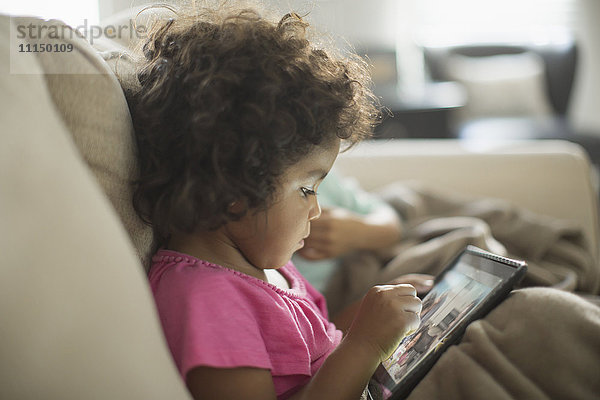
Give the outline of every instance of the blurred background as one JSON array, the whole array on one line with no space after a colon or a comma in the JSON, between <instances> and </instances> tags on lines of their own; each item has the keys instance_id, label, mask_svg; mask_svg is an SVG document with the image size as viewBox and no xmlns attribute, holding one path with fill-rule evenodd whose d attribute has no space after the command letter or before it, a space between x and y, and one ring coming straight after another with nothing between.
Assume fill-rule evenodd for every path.
<instances>
[{"instance_id":1,"label":"blurred background","mask_svg":"<svg viewBox=\"0 0 600 400\"><path fill-rule=\"evenodd\" d=\"M354 49L372 62L375 92L389 112L376 132L376 138L457 138L479 143L517 139L566 139L582 144L596 163L600 163L600 24L600 0L349 0L264 0L283 14L295 10L321 31L331 33L340 47ZM75 26L96 24L116 13L141 6L148 2L125 0L31 1L17 2L1 0L0 13L28 14L61 19Z\"/></svg>"}]
</instances>

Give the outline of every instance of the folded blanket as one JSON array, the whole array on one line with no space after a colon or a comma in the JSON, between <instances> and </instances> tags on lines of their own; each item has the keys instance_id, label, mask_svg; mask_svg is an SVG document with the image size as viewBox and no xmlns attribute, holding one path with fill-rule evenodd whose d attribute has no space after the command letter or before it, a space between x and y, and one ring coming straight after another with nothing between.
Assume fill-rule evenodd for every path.
<instances>
[{"instance_id":1,"label":"folded blanket","mask_svg":"<svg viewBox=\"0 0 600 400\"><path fill-rule=\"evenodd\" d=\"M446 193L418 184L397 184L384 187L379 193L402 217L404 224L403 238L398 244L381 252L356 252L345 256L337 273L325 290L331 314L335 313L351 302L357 300L374 284L383 283L407 273L428 273L436 276L464 247L470 244L501 255L524 260L528 263L528 271L521 286L545 286L594 294L598 292L600 285L600 270L584 240L582 229L570 222L536 214L499 199L472 199L452 193Z\"/></svg>"}]
</instances>

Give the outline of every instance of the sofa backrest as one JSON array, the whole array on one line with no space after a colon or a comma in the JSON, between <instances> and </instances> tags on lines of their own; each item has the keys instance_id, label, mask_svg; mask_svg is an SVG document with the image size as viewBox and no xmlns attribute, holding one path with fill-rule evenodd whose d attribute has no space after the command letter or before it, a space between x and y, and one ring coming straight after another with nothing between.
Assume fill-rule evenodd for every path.
<instances>
[{"instance_id":1,"label":"sofa backrest","mask_svg":"<svg viewBox=\"0 0 600 400\"><path fill-rule=\"evenodd\" d=\"M0 15L0 117L2 128L0 143L0 326L0 399L140 399L190 399L166 346L147 280L131 241L119 217L127 217L128 191L123 190L134 171L131 143L131 127L124 98L116 79L90 46L76 38L66 40L74 46L73 54L10 53L29 42L17 35L19 24L43 24L42 20L10 18ZM56 68L58 74L48 75L49 68Z\"/></svg>"},{"instance_id":2,"label":"sofa backrest","mask_svg":"<svg viewBox=\"0 0 600 400\"><path fill-rule=\"evenodd\" d=\"M132 182L136 177L135 147L132 122L124 95L118 80L109 66L87 40L79 36L61 21L46 21L35 18L13 18L14 23L23 26L41 27L33 31L45 32L43 35L28 35L23 39L32 45L50 42L58 42L73 45L73 51L62 53L35 53L35 58L44 72L43 76L49 93L59 114L72 136L73 140L121 219L144 265L148 266L152 242L152 229L144 224L134 211L131 200L132 194ZM48 38L52 31L49 26L56 27L58 32L65 32L60 40Z\"/></svg>"}]
</instances>

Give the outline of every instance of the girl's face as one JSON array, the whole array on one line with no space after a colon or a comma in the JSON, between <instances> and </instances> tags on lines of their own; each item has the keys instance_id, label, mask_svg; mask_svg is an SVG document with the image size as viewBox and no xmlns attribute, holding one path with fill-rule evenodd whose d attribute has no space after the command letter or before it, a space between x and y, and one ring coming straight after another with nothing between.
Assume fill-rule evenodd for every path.
<instances>
[{"instance_id":1,"label":"girl's face","mask_svg":"<svg viewBox=\"0 0 600 400\"><path fill-rule=\"evenodd\" d=\"M272 206L264 212L250 213L238 221L229 223L226 228L229 237L246 260L253 266L259 269L267 269L278 268L286 264L290 259L293 253L303 247L303 239L310 234L310 222L320 216L321 210L317 200L316 192L319 185L331 168L339 152L340 140L336 138L330 145L324 146L304 157L301 161L287 169L282 176Z\"/></svg>"}]
</instances>

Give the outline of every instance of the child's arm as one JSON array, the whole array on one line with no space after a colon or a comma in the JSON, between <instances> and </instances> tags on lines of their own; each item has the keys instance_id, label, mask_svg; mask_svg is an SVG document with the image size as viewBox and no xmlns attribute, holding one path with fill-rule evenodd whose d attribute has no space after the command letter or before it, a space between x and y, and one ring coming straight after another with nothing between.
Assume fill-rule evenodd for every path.
<instances>
[{"instance_id":1,"label":"child's arm","mask_svg":"<svg viewBox=\"0 0 600 400\"><path fill-rule=\"evenodd\" d=\"M338 399L357 400L380 362L394 350L405 335L418 327L421 304L413 287L408 285L386 285L373 287L363 299L348 333L337 348L332 352L319 370L307 385L291 399L299 400ZM254 368L221 369L205 367L199 367L191 370L187 377L187 384L195 399L217 398L222 399L276 399L270 371Z\"/></svg>"},{"instance_id":2,"label":"child's arm","mask_svg":"<svg viewBox=\"0 0 600 400\"><path fill-rule=\"evenodd\" d=\"M392 353L406 334L417 329L420 322L419 315L421 308L421 301L416 296L416 289L409 285L384 285L373 287L364 297L348 332L336 350L332 352L325 362L297 399L358 399L378 365Z\"/></svg>"},{"instance_id":3,"label":"child's arm","mask_svg":"<svg viewBox=\"0 0 600 400\"><path fill-rule=\"evenodd\" d=\"M276 399L276 395L271 374L269 370L254 368L224 368L196 367L187 374L186 381L188 388L194 399L198 400L202 399L241 400L239 399L256 400Z\"/></svg>"}]
</instances>

